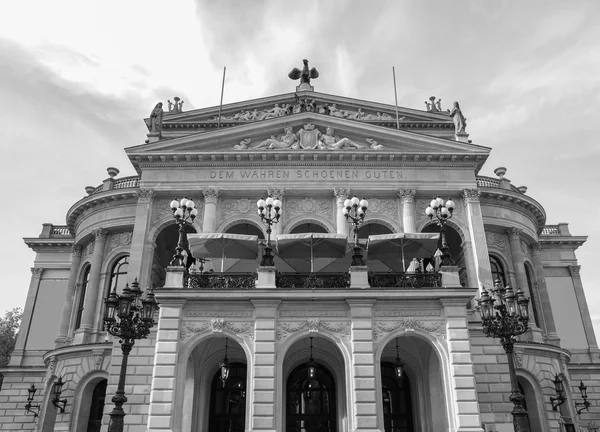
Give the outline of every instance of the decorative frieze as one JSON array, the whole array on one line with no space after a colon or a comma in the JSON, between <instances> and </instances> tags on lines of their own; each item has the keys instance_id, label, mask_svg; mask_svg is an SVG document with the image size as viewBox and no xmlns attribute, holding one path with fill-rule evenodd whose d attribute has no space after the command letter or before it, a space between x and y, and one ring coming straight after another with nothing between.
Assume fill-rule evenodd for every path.
<instances>
[{"instance_id":1,"label":"decorative frieze","mask_svg":"<svg viewBox=\"0 0 600 432\"><path fill-rule=\"evenodd\" d=\"M396 309L394 310L376 310L373 314L377 317L402 317L425 316L440 316L441 312L438 310L427 310L405 309Z\"/></svg>"},{"instance_id":2,"label":"decorative frieze","mask_svg":"<svg viewBox=\"0 0 600 432\"><path fill-rule=\"evenodd\" d=\"M298 214L305 213L327 215L331 215L333 208L331 200L327 199L304 198L302 199L291 199L286 202L287 211L291 214Z\"/></svg>"},{"instance_id":3,"label":"decorative frieze","mask_svg":"<svg viewBox=\"0 0 600 432\"><path fill-rule=\"evenodd\" d=\"M280 317L302 317L300 318L309 317L347 317L347 311L319 311L303 310L301 311L280 311L279 314Z\"/></svg>"},{"instance_id":4,"label":"decorative frieze","mask_svg":"<svg viewBox=\"0 0 600 432\"><path fill-rule=\"evenodd\" d=\"M94 254L95 243L93 240L86 245L83 253L83 257L88 257Z\"/></svg>"},{"instance_id":5,"label":"decorative frieze","mask_svg":"<svg viewBox=\"0 0 600 432\"><path fill-rule=\"evenodd\" d=\"M207 330L212 327L211 322L201 322L199 323L190 323L183 325L183 326L180 332L180 340L184 341L192 337L193 335L201 332Z\"/></svg>"},{"instance_id":6,"label":"decorative frieze","mask_svg":"<svg viewBox=\"0 0 600 432\"><path fill-rule=\"evenodd\" d=\"M316 318L305 321L285 322L279 322L276 329L276 337L278 341L286 338L292 334L305 329L308 329L309 333L318 333L320 328L322 329L338 335L343 338L348 339L350 338L350 324L347 322L330 322L322 321Z\"/></svg>"},{"instance_id":7,"label":"decorative frieze","mask_svg":"<svg viewBox=\"0 0 600 432\"><path fill-rule=\"evenodd\" d=\"M209 321L186 323L183 324L180 334L180 340L184 341L201 332L210 330L213 333L221 333L225 330L228 330L241 337L245 337L250 339L254 339L254 322L249 322L227 321L222 318L214 318Z\"/></svg>"},{"instance_id":8,"label":"decorative frieze","mask_svg":"<svg viewBox=\"0 0 600 432\"><path fill-rule=\"evenodd\" d=\"M529 248L527 244L524 240L521 240L520 243L520 247L522 252L524 256L528 256L529 254Z\"/></svg>"},{"instance_id":9,"label":"decorative frieze","mask_svg":"<svg viewBox=\"0 0 600 432\"><path fill-rule=\"evenodd\" d=\"M121 232L119 233L111 234L108 241L108 250L109 252L120 247L132 244L131 243L132 237L132 232Z\"/></svg>"},{"instance_id":10,"label":"decorative frieze","mask_svg":"<svg viewBox=\"0 0 600 432\"><path fill-rule=\"evenodd\" d=\"M369 200L369 214L376 214L387 215L393 218L397 218L398 211L397 204L395 200L387 199L380 199L374 198Z\"/></svg>"},{"instance_id":11,"label":"decorative frieze","mask_svg":"<svg viewBox=\"0 0 600 432\"><path fill-rule=\"evenodd\" d=\"M443 321L418 321L412 318L407 318L407 319L396 321L375 321L373 331L375 341L383 337L388 333L392 332L399 329L404 329L408 331L421 330L432 334L438 339L446 339L446 333L445 326Z\"/></svg>"},{"instance_id":12,"label":"decorative frieze","mask_svg":"<svg viewBox=\"0 0 600 432\"><path fill-rule=\"evenodd\" d=\"M186 317L237 317L251 317L254 313L251 311L187 311L185 314Z\"/></svg>"},{"instance_id":13,"label":"decorative frieze","mask_svg":"<svg viewBox=\"0 0 600 432\"><path fill-rule=\"evenodd\" d=\"M486 232L486 241L489 247L495 247L499 249L504 250L506 249L506 243L505 238L502 234L491 232Z\"/></svg>"},{"instance_id":14,"label":"decorative frieze","mask_svg":"<svg viewBox=\"0 0 600 432\"><path fill-rule=\"evenodd\" d=\"M220 215L226 219L232 216L244 214L245 215L250 214L254 215L256 208L256 200L252 200L247 198L229 198L223 199L220 203Z\"/></svg>"}]
</instances>

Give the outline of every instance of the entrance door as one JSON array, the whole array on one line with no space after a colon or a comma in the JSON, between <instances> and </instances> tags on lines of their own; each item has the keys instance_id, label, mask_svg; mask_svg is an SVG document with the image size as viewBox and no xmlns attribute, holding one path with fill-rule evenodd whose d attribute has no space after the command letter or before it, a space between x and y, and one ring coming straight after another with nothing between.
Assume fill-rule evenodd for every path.
<instances>
[{"instance_id":1,"label":"entrance door","mask_svg":"<svg viewBox=\"0 0 600 432\"><path fill-rule=\"evenodd\" d=\"M336 432L335 385L332 374L324 366L317 364L315 376L309 379L308 374L308 363L296 368L290 375L287 382L286 432Z\"/></svg>"},{"instance_id":2,"label":"entrance door","mask_svg":"<svg viewBox=\"0 0 600 432\"><path fill-rule=\"evenodd\" d=\"M87 432L99 432L101 428L104 406L106 395L107 384L107 380L105 379L97 384L94 389L92 396L91 404L87 429Z\"/></svg>"},{"instance_id":3,"label":"entrance door","mask_svg":"<svg viewBox=\"0 0 600 432\"><path fill-rule=\"evenodd\" d=\"M409 378L404 374L403 380L399 383L395 377L395 367L393 363L382 363L381 367L382 375L382 380L384 427L384 432L414 432L412 404Z\"/></svg>"},{"instance_id":4,"label":"entrance door","mask_svg":"<svg viewBox=\"0 0 600 432\"><path fill-rule=\"evenodd\" d=\"M240 363L231 363L229 377L224 387L220 377L220 368L212 379L210 411L209 420L209 432L245 432L246 385L246 364Z\"/></svg>"}]
</instances>

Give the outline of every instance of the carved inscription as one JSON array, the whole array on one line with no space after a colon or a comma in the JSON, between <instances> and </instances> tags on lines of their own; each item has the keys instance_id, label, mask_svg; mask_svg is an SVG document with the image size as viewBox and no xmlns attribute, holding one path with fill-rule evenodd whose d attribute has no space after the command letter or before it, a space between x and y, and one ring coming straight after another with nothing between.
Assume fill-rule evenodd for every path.
<instances>
[{"instance_id":1,"label":"carved inscription","mask_svg":"<svg viewBox=\"0 0 600 432\"><path fill-rule=\"evenodd\" d=\"M288 180L290 181L303 180L388 180L392 181L406 179L407 176L405 171L393 169L389 170L381 169L376 170L360 169L316 169L258 169L236 170L211 170L209 173L209 179L240 181L247 180Z\"/></svg>"}]
</instances>

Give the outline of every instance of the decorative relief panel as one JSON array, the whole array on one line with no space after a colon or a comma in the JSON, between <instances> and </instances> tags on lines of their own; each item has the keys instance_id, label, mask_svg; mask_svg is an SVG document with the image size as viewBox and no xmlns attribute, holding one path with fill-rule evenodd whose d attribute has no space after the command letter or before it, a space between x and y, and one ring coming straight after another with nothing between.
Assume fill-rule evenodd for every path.
<instances>
[{"instance_id":1,"label":"decorative relief panel","mask_svg":"<svg viewBox=\"0 0 600 432\"><path fill-rule=\"evenodd\" d=\"M166 219L173 219L173 213L170 207L170 203L172 200L172 198L158 198L153 201L153 205L152 220L153 224L160 221L164 221ZM195 219L202 221L203 217L204 209L204 202L201 196L192 196L191 199L195 202L198 213Z\"/></svg>"},{"instance_id":2,"label":"decorative relief panel","mask_svg":"<svg viewBox=\"0 0 600 432\"><path fill-rule=\"evenodd\" d=\"M318 311L304 310L302 311L280 311L279 314L280 317L347 317L347 311Z\"/></svg>"},{"instance_id":3,"label":"decorative relief panel","mask_svg":"<svg viewBox=\"0 0 600 432\"><path fill-rule=\"evenodd\" d=\"M291 199L285 202L286 210L289 214L300 214L298 213L319 214L329 216L332 214L333 208L333 202L329 199L324 199L305 198L301 199Z\"/></svg>"},{"instance_id":4,"label":"decorative relief panel","mask_svg":"<svg viewBox=\"0 0 600 432\"><path fill-rule=\"evenodd\" d=\"M398 217L398 208L396 200L388 199L380 199L374 198L368 200L369 204L369 208L368 210L369 214L375 214L388 215L395 219Z\"/></svg>"},{"instance_id":5,"label":"decorative relief panel","mask_svg":"<svg viewBox=\"0 0 600 432\"><path fill-rule=\"evenodd\" d=\"M251 311L187 311L185 314L186 317L251 317L254 313Z\"/></svg>"},{"instance_id":6,"label":"decorative relief panel","mask_svg":"<svg viewBox=\"0 0 600 432\"><path fill-rule=\"evenodd\" d=\"M530 254L529 248L527 244L524 240L521 240L520 243L521 250L524 256L529 256Z\"/></svg>"},{"instance_id":7,"label":"decorative relief panel","mask_svg":"<svg viewBox=\"0 0 600 432\"><path fill-rule=\"evenodd\" d=\"M256 208L256 200L252 200L247 198L227 198L220 201L220 215L226 219L232 216L243 214L249 214L254 215Z\"/></svg>"},{"instance_id":8,"label":"decorative relief panel","mask_svg":"<svg viewBox=\"0 0 600 432\"><path fill-rule=\"evenodd\" d=\"M446 333L444 321L418 321L412 318L408 318L400 321L379 321L375 322L373 332L375 341L383 337L388 333L392 332L399 329L405 329L408 331L421 330L432 334L438 339L446 339Z\"/></svg>"},{"instance_id":9,"label":"decorative relief panel","mask_svg":"<svg viewBox=\"0 0 600 432\"><path fill-rule=\"evenodd\" d=\"M245 337L250 339L254 339L254 322L241 322L233 321L235 322L226 321L222 318L214 318L209 321L197 322L187 322L183 324L180 334L180 340L185 341L191 338L193 335L201 332L210 330L214 333L222 333L225 329L230 331L241 337Z\"/></svg>"},{"instance_id":10,"label":"decorative relief panel","mask_svg":"<svg viewBox=\"0 0 600 432\"><path fill-rule=\"evenodd\" d=\"M504 235L498 233L490 232L486 232L486 241L488 245L489 246L493 246L502 250L505 250L506 246L506 241Z\"/></svg>"},{"instance_id":11,"label":"decorative relief panel","mask_svg":"<svg viewBox=\"0 0 600 432\"><path fill-rule=\"evenodd\" d=\"M347 322L326 322L316 318L305 321L287 322L278 322L276 333L277 340L281 340L286 338L292 334L305 329L308 329L309 333L318 333L320 328L332 333L337 334L341 337L346 339L350 339L350 324Z\"/></svg>"},{"instance_id":12,"label":"decorative relief panel","mask_svg":"<svg viewBox=\"0 0 600 432\"><path fill-rule=\"evenodd\" d=\"M132 236L132 232L122 232L120 233L111 234L108 240L108 250L109 252L117 248L131 244Z\"/></svg>"},{"instance_id":13,"label":"decorative relief panel","mask_svg":"<svg viewBox=\"0 0 600 432\"><path fill-rule=\"evenodd\" d=\"M93 255L94 251L95 241L90 241L85 247L83 251L83 258L89 257Z\"/></svg>"},{"instance_id":14,"label":"decorative relief panel","mask_svg":"<svg viewBox=\"0 0 600 432\"><path fill-rule=\"evenodd\" d=\"M393 310L375 310L375 317L401 317L424 316L440 316L441 312L438 310L425 310L403 309L397 309Z\"/></svg>"}]
</instances>

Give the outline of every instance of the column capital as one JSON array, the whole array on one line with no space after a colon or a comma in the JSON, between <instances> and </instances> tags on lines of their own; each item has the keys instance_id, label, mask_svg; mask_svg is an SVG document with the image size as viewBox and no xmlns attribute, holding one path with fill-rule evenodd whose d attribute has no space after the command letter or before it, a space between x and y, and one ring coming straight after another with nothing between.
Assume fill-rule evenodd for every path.
<instances>
[{"instance_id":1,"label":"column capital","mask_svg":"<svg viewBox=\"0 0 600 432\"><path fill-rule=\"evenodd\" d=\"M137 199L139 200L144 199L150 201L154 199L155 195L155 191L152 189L140 189L135 192Z\"/></svg>"},{"instance_id":2,"label":"column capital","mask_svg":"<svg viewBox=\"0 0 600 432\"><path fill-rule=\"evenodd\" d=\"M216 202L219 197L220 193L220 189L215 187L209 187L207 188L203 188L202 191L203 194L205 199L205 203L216 203Z\"/></svg>"},{"instance_id":3,"label":"column capital","mask_svg":"<svg viewBox=\"0 0 600 432\"><path fill-rule=\"evenodd\" d=\"M34 278L40 278L43 272L44 268L38 267L33 267L29 270L31 270L32 276Z\"/></svg>"},{"instance_id":4,"label":"column capital","mask_svg":"<svg viewBox=\"0 0 600 432\"><path fill-rule=\"evenodd\" d=\"M580 274L580 270L581 266L579 265L569 265L568 268L570 272L571 276L579 276Z\"/></svg>"},{"instance_id":5,"label":"column capital","mask_svg":"<svg viewBox=\"0 0 600 432\"><path fill-rule=\"evenodd\" d=\"M77 244L72 246L71 251L73 257L81 257L82 254L84 249L82 245Z\"/></svg>"},{"instance_id":6,"label":"column capital","mask_svg":"<svg viewBox=\"0 0 600 432\"><path fill-rule=\"evenodd\" d=\"M340 199L347 199L350 195L350 189L348 188L340 188L337 187L333 188L333 194L335 198Z\"/></svg>"},{"instance_id":7,"label":"column capital","mask_svg":"<svg viewBox=\"0 0 600 432\"><path fill-rule=\"evenodd\" d=\"M416 189L401 189L396 193L398 193L398 197L401 198L401 203L408 202L414 202L414 198L416 194Z\"/></svg>"},{"instance_id":8,"label":"column capital","mask_svg":"<svg viewBox=\"0 0 600 432\"><path fill-rule=\"evenodd\" d=\"M283 198L285 190L283 189L285 188L267 188L267 194L273 198L275 198L279 199Z\"/></svg>"},{"instance_id":9,"label":"column capital","mask_svg":"<svg viewBox=\"0 0 600 432\"><path fill-rule=\"evenodd\" d=\"M535 242L537 243L532 243L530 246L532 251L532 255L540 255L541 253L541 248L542 250L540 243Z\"/></svg>"},{"instance_id":10,"label":"column capital","mask_svg":"<svg viewBox=\"0 0 600 432\"><path fill-rule=\"evenodd\" d=\"M523 230L518 228L513 227L506 230L506 232L510 240L520 240L521 235L523 232Z\"/></svg>"},{"instance_id":11,"label":"column capital","mask_svg":"<svg viewBox=\"0 0 600 432\"><path fill-rule=\"evenodd\" d=\"M479 189L463 189L462 193L462 197L467 203L474 202L479 202L480 196L481 193Z\"/></svg>"},{"instance_id":12,"label":"column capital","mask_svg":"<svg viewBox=\"0 0 600 432\"><path fill-rule=\"evenodd\" d=\"M108 230L104 228L99 228L97 229L92 231L92 233L94 236L96 241L104 240L107 238L108 234Z\"/></svg>"}]
</instances>

